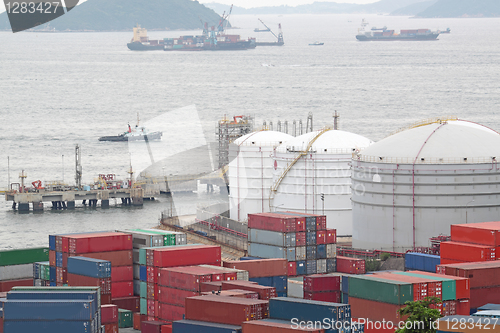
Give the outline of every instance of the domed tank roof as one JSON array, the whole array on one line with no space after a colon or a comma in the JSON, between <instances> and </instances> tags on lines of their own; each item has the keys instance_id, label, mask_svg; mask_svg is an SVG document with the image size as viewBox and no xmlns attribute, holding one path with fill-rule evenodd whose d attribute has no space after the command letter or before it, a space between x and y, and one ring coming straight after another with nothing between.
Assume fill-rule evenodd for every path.
<instances>
[{"instance_id":1,"label":"domed tank roof","mask_svg":"<svg viewBox=\"0 0 500 333\"><path fill-rule=\"evenodd\" d=\"M285 133L274 131L270 131L265 130L261 131L258 131L247 134L235 140L233 143L238 146L275 146L284 143L293 138L294 137L290 135Z\"/></svg>"},{"instance_id":2,"label":"domed tank roof","mask_svg":"<svg viewBox=\"0 0 500 333\"><path fill-rule=\"evenodd\" d=\"M328 130L319 136L314 142L311 150L324 153L334 153L340 150L364 149L373 143L370 139L354 133L338 130ZM302 151L306 150L309 144L321 131L313 131L294 138L288 141L277 148L277 152L298 151Z\"/></svg>"},{"instance_id":3,"label":"domed tank roof","mask_svg":"<svg viewBox=\"0 0 500 333\"><path fill-rule=\"evenodd\" d=\"M359 156L359 160L382 163L420 164L439 163L445 164L468 163L484 163L491 162L493 158L500 159L500 134L484 126L475 123L463 121L451 121L440 123L434 123L406 130L387 137L362 151Z\"/></svg>"}]
</instances>

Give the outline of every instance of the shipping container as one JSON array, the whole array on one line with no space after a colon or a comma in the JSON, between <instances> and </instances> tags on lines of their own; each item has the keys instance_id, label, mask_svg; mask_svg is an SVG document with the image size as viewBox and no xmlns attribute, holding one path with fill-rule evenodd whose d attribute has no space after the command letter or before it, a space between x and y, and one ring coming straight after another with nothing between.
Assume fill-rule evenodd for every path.
<instances>
[{"instance_id":1,"label":"shipping container","mask_svg":"<svg viewBox=\"0 0 500 333\"><path fill-rule=\"evenodd\" d=\"M296 218L289 216L280 214L272 213L262 213L258 214L248 214L248 228L282 232L295 232L297 223Z\"/></svg>"},{"instance_id":2,"label":"shipping container","mask_svg":"<svg viewBox=\"0 0 500 333\"><path fill-rule=\"evenodd\" d=\"M295 236L296 240L296 245L297 247L302 246L306 246L306 232L297 232Z\"/></svg>"},{"instance_id":3,"label":"shipping container","mask_svg":"<svg viewBox=\"0 0 500 333\"><path fill-rule=\"evenodd\" d=\"M296 237L295 233L288 233L257 229L248 229L248 242L255 243L266 244L281 247L296 247Z\"/></svg>"},{"instance_id":4,"label":"shipping container","mask_svg":"<svg viewBox=\"0 0 500 333\"><path fill-rule=\"evenodd\" d=\"M371 300L386 303L401 305L408 301L413 301L413 288L411 283L381 279L376 276L363 275L349 276L349 297L353 297Z\"/></svg>"},{"instance_id":5,"label":"shipping container","mask_svg":"<svg viewBox=\"0 0 500 333\"><path fill-rule=\"evenodd\" d=\"M365 274L365 262L363 259L353 258L341 256L337 256L336 266L338 272L346 273L351 274Z\"/></svg>"},{"instance_id":6,"label":"shipping container","mask_svg":"<svg viewBox=\"0 0 500 333\"><path fill-rule=\"evenodd\" d=\"M206 264L215 264L221 262L221 249L219 246L203 245L186 245L182 246L175 246L154 248L154 267L169 267L184 266Z\"/></svg>"},{"instance_id":7,"label":"shipping container","mask_svg":"<svg viewBox=\"0 0 500 333\"><path fill-rule=\"evenodd\" d=\"M324 273L327 273L327 259L317 259L316 262L316 273L320 274Z\"/></svg>"},{"instance_id":8,"label":"shipping container","mask_svg":"<svg viewBox=\"0 0 500 333\"><path fill-rule=\"evenodd\" d=\"M264 333L299 332L322 333L326 331L319 328L310 328L304 327L307 325L302 325L302 328L297 326L299 325L294 325L289 321L271 319L265 320L250 321L242 323L242 333Z\"/></svg>"},{"instance_id":9,"label":"shipping container","mask_svg":"<svg viewBox=\"0 0 500 333\"><path fill-rule=\"evenodd\" d=\"M413 286L413 300L416 301L424 300L427 297L436 297L442 301L442 282L433 280L428 278L416 277L416 276L400 274L383 273L374 275L379 278L398 281L411 283Z\"/></svg>"},{"instance_id":10,"label":"shipping container","mask_svg":"<svg viewBox=\"0 0 500 333\"><path fill-rule=\"evenodd\" d=\"M260 285L265 286L273 287L275 288L277 292L282 292L286 291L287 287L287 276L276 276L272 277L268 277L250 278L250 282L255 282Z\"/></svg>"},{"instance_id":11,"label":"shipping container","mask_svg":"<svg viewBox=\"0 0 500 333\"><path fill-rule=\"evenodd\" d=\"M38 291L46 292L55 291L53 292L76 291L84 291L97 292L97 296L98 300L97 302L99 307L101 306L101 299L100 287L90 286L74 286L52 287L45 287L23 286L17 286L12 288L13 291L29 291L40 292Z\"/></svg>"},{"instance_id":12,"label":"shipping container","mask_svg":"<svg viewBox=\"0 0 500 333\"><path fill-rule=\"evenodd\" d=\"M116 230L116 232L126 233L132 235L132 243L134 249L138 249L144 247L153 247L164 246L164 239L163 235L160 235L149 232L143 231L121 230Z\"/></svg>"},{"instance_id":13,"label":"shipping container","mask_svg":"<svg viewBox=\"0 0 500 333\"><path fill-rule=\"evenodd\" d=\"M307 246L311 246L316 245L317 237L317 232L315 231L307 231L306 234L306 244Z\"/></svg>"},{"instance_id":14,"label":"shipping container","mask_svg":"<svg viewBox=\"0 0 500 333\"><path fill-rule=\"evenodd\" d=\"M306 275L307 273L307 268L306 261L302 260L303 261L297 261L296 264L296 274L297 276Z\"/></svg>"},{"instance_id":15,"label":"shipping container","mask_svg":"<svg viewBox=\"0 0 500 333\"><path fill-rule=\"evenodd\" d=\"M444 276L439 274L427 272L415 271L409 271L405 273L414 274L436 280L442 281L443 291L443 300L454 299L466 299L470 298L470 282L468 278L459 277L453 276ZM453 287L453 280L455 285Z\"/></svg>"},{"instance_id":16,"label":"shipping container","mask_svg":"<svg viewBox=\"0 0 500 333\"><path fill-rule=\"evenodd\" d=\"M316 233L316 244L325 244L327 243L326 239L326 235L327 231L325 230L318 230Z\"/></svg>"},{"instance_id":17,"label":"shipping container","mask_svg":"<svg viewBox=\"0 0 500 333\"><path fill-rule=\"evenodd\" d=\"M243 298L224 297L208 295L204 296L190 297L186 299L185 308L185 317L189 320L205 321L233 325L239 325L244 321L263 319L268 317L268 301Z\"/></svg>"},{"instance_id":18,"label":"shipping container","mask_svg":"<svg viewBox=\"0 0 500 333\"><path fill-rule=\"evenodd\" d=\"M68 273L81 275L93 277L98 278L111 278L111 263L108 261L97 259L92 258L80 257L77 256L68 258L68 263L67 267Z\"/></svg>"},{"instance_id":19,"label":"shipping container","mask_svg":"<svg viewBox=\"0 0 500 333\"><path fill-rule=\"evenodd\" d=\"M326 246L327 246L326 244L316 245L316 259L326 259L327 257L327 253Z\"/></svg>"},{"instance_id":20,"label":"shipping container","mask_svg":"<svg viewBox=\"0 0 500 333\"><path fill-rule=\"evenodd\" d=\"M326 273L331 273L336 272L336 259L334 258L330 259L326 259Z\"/></svg>"},{"instance_id":21,"label":"shipping container","mask_svg":"<svg viewBox=\"0 0 500 333\"><path fill-rule=\"evenodd\" d=\"M446 259L453 260L457 260L465 262L486 261L492 261L496 260L496 250L495 246L482 245L463 243L456 242L450 241L440 242L440 254L441 258Z\"/></svg>"},{"instance_id":22,"label":"shipping container","mask_svg":"<svg viewBox=\"0 0 500 333\"><path fill-rule=\"evenodd\" d=\"M11 290L7 295L7 299L12 300L23 300L28 301L33 300L73 300L92 301L91 310L92 313L96 313L100 309L98 290L81 291L83 290L44 290L41 287L40 290Z\"/></svg>"},{"instance_id":23,"label":"shipping container","mask_svg":"<svg viewBox=\"0 0 500 333\"><path fill-rule=\"evenodd\" d=\"M35 281L32 278L28 279L22 279L12 280L0 281L0 292L5 292L9 291L13 288L19 286L33 286L33 281Z\"/></svg>"},{"instance_id":24,"label":"shipping container","mask_svg":"<svg viewBox=\"0 0 500 333\"><path fill-rule=\"evenodd\" d=\"M484 223L460 224L451 225L451 240L456 242L473 243L473 244L486 245L496 247L500 246L500 222L482 222Z\"/></svg>"},{"instance_id":25,"label":"shipping container","mask_svg":"<svg viewBox=\"0 0 500 333\"><path fill-rule=\"evenodd\" d=\"M92 312L92 300L47 300L43 299L31 300L10 300L10 299L4 302L3 312L5 322L9 321L24 320L26 321L43 319L48 321L53 320L63 320L86 321L92 322L95 316L95 312Z\"/></svg>"},{"instance_id":26,"label":"shipping container","mask_svg":"<svg viewBox=\"0 0 500 333\"><path fill-rule=\"evenodd\" d=\"M131 311L126 309L118 309L118 324L119 328L126 328L133 327L133 316Z\"/></svg>"},{"instance_id":27,"label":"shipping container","mask_svg":"<svg viewBox=\"0 0 500 333\"><path fill-rule=\"evenodd\" d=\"M350 304L353 318L359 318L368 319L372 321L379 322L386 321L394 324L394 327L397 327L398 323L404 319L399 316L398 310L404 307L404 305L393 304L389 303L381 302L354 297L350 295L348 297L348 303Z\"/></svg>"},{"instance_id":28,"label":"shipping container","mask_svg":"<svg viewBox=\"0 0 500 333\"><path fill-rule=\"evenodd\" d=\"M286 320L291 320L295 318L300 321L323 321L323 319L328 318L335 322L338 321L343 322L351 320L351 310L349 305L335 303L298 299L281 297L279 298L274 298L269 300L269 314L271 318Z\"/></svg>"},{"instance_id":29,"label":"shipping container","mask_svg":"<svg viewBox=\"0 0 500 333\"><path fill-rule=\"evenodd\" d=\"M331 291L340 291L340 276L330 275L322 275L314 274L316 275L305 276L303 279L303 285L304 291L310 292Z\"/></svg>"},{"instance_id":30,"label":"shipping container","mask_svg":"<svg viewBox=\"0 0 500 333\"><path fill-rule=\"evenodd\" d=\"M337 303L341 303L341 292L339 291L324 291L320 292L304 292L303 299L319 301Z\"/></svg>"},{"instance_id":31,"label":"shipping container","mask_svg":"<svg viewBox=\"0 0 500 333\"><path fill-rule=\"evenodd\" d=\"M25 248L27 249L5 250L0 251L0 266L19 265L32 263L42 261L49 261L49 248Z\"/></svg>"},{"instance_id":32,"label":"shipping container","mask_svg":"<svg viewBox=\"0 0 500 333\"><path fill-rule=\"evenodd\" d=\"M211 291L217 292L221 290L222 286L222 281L217 281L215 282L207 282L201 283L200 290L202 292L213 292Z\"/></svg>"},{"instance_id":33,"label":"shipping container","mask_svg":"<svg viewBox=\"0 0 500 333\"><path fill-rule=\"evenodd\" d=\"M317 272L317 261L315 260L307 260L306 263L306 273L307 275L316 274Z\"/></svg>"},{"instance_id":34,"label":"shipping container","mask_svg":"<svg viewBox=\"0 0 500 333\"><path fill-rule=\"evenodd\" d=\"M248 254L255 257L271 259L272 258L282 258L286 260L288 253L287 248L283 247L274 246L265 244L253 243L248 243Z\"/></svg>"},{"instance_id":35,"label":"shipping container","mask_svg":"<svg viewBox=\"0 0 500 333\"><path fill-rule=\"evenodd\" d=\"M0 266L0 280L10 280L21 279L32 278L30 277L36 278L34 272L34 264L28 263L29 264L14 265L4 266ZM37 277L40 278L40 272Z\"/></svg>"},{"instance_id":36,"label":"shipping container","mask_svg":"<svg viewBox=\"0 0 500 333\"><path fill-rule=\"evenodd\" d=\"M287 267L287 259L260 259L262 260L240 261L226 261L222 264L225 267L244 270L249 272L249 278L258 277L276 276L280 276L287 275L288 268Z\"/></svg>"},{"instance_id":37,"label":"shipping container","mask_svg":"<svg viewBox=\"0 0 500 333\"><path fill-rule=\"evenodd\" d=\"M68 252L74 254L102 252L128 250L132 250L132 236L129 234L114 232L102 232L98 233L90 233L69 235L63 236L63 252L64 250L64 238L68 240Z\"/></svg>"},{"instance_id":38,"label":"shipping container","mask_svg":"<svg viewBox=\"0 0 500 333\"><path fill-rule=\"evenodd\" d=\"M222 290L240 289L245 290L252 291L258 293L261 300L267 300L271 298L276 297L276 290L274 287L262 286L250 281L224 281L222 284Z\"/></svg>"},{"instance_id":39,"label":"shipping container","mask_svg":"<svg viewBox=\"0 0 500 333\"><path fill-rule=\"evenodd\" d=\"M111 278L97 278L80 275L68 273L68 286L96 286L101 288L100 290L101 294L111 294Z\"/></svg>"},{"instance_id":40,"label":"shipping container","mask_svg":"<svg viewBox=\"0 0 500 333\"><path fill-rule=\"evenodd\" d=\"M441 264L439 255L434 255L422 253L415 253L409 252L405 254L405 270L414 270L425 271L433 273L436 272L436 266Z\"/></svg>"},{"instance_id":41,"label":"shipping container","mask_svg":"<svg viewBox=\"0 0 500 333\"><path fill-rule=\"evenodd\" d=\"M169 242L171 236L169 235L174 235L175 237L175 243L171 244L164 243L164 245L187 245L187 237L186 233L177 231L171 231L156 229L139 229L137 230L142 230L160 234L164 236L166 241Z\"/></svg>"},{"instance_id":42,"label":"shipping container","mask_svg":"<svg viewBox=\"0 0 500 333\"><path fill-rule=\"evenodd\" d=\"M200 321L186 320L180 320L172 323L173 332L194 333L204 332L205 333L241 333L242 329L241 326L230 325L214 323Z\"/></svg>"},{"instance_id":43,"label":"shipping container","mask_svg":"<svg viewBox=\"0 0 500 333\"><path fill-rule=\"evenodd\" d=\"M122 251L95 252L93 253L68 254L68 257L72 257L75 256L91 258L103 260L110 261L112 267L119 266L129 266L133 265L133 250L124 250ZM64 252L63 254L63 266L64 264Z\"/></svg>"},{"instance_id":44,"label":"shipping container","mask_svg":"<svg viewBox=\"0 0 500 333\"><path fill-rule=\"evenodd\" d=\"M296 276L297 274L296 266L296 262L295 261L292 261L288 262L288 270L287 275L290 276Z\"/></svg>"},{"instance_id":45,"label":"shipping container","mask_svg":"<svg viewBox=\"0 0 500 333\"><path fill-rule=\"evenodd\" d=\"M336 229L326 229L326 243L329 244L336 244Z\"/></svg>"},{"instance_id":46,"label":"shipping container","mask_svg":"<svg viewBox=\"0 0 500 333\"><path fill-rule=\"evenodd\" d=\"M198 265L201 267L205 267L222 271L226 277L227 272L228 273L235 273L236 275L236 280L243 280L248 281L249 277L249 275L248 271L240 269L231 268L212 265ZM258 260L263 260L259 258Z\"/></svg>"},{"instance_id":47,"label":"shipping container","mask_svg":"<svg viewBox=\"0 0 500 333\"><path fill-rule=\"evenodd\" d=\"M211 274L205 273L195 273L182 267L176 267L174 268L161 268L159 271L158 284L164 286L168 286L174 288L193 291L201 291L201 283L206 282L211 282Z\"/></svg>"},{"instance_id":48,"label":"shipping container","mask_svg":"<svg viewBox=\"0 0 500 333\"><path fill-rule=\"evenodd\" d=\"M9 321L4 321L3 330L4 333L15 333L26 332L47 333L62 332L81 333L87 333L91 332L90 329L93 325L93 321L81 321L59 320L50 321L44 320L31 320L27 321L23 320L11 320Z\"/></svg>"},{"instance_id":49,"label":"shipping container","mask_svg":"<svg viewBox=\"0 0 500 333\"><path fill-rule=\"evenodd\" d=\"M117 323L118 321L118 308L116 305L112 304L106 304L102 306L101 307L101 323L104 324L108 324Z\"/></svg>"},{"instance_id":50,"label":"shipping container","mask_svg":"<svg viewBox=\"0 0 500 333\"><path fill-rule=\"evenodd\" d=\"M317 247L314 245L310 246L306 246L306 260L313 260L317 259L317 251L316 253ZM325 250L326 252L326 249Z\"/></svg>"},{"instance_id":51,"label":"shipping container","mask_svg":"<svg viewBox=\"0 0 500 333\"><path fill-rule=\"evenodd\" d=\"M158 316L157 316L159 320L171 321L175 321L184 319L185 312L185 308L183 307L159 302L158 305Z\"/></svg>"},{"instance_id":52,"label":"shipping container","mask_svg":"<svg viewBox=\"0 0 500 333\"><path fill-rule=\"evenodd\" d=\"M154 321L146 320L148 321L143 321L141 324L141 333L161 333L161 326L165 324L164 322L153 320Z\"/></svg>"},{"instance_id":53,"label":"shipping container","mask_svg":"<svg viewBox=\"0 0 500 333\"><path fill-rule=\"evenodd\" d=\"M295 247L296 253L296 261L302 261L306 260L307 254L307 247L305 246Z\"/></svg>"},{"instance_id":54,"label":"shipping container","mask_svg":"<svg viewBox=\"0 0 500 333\"><path fill-rule=\"evenodd\" d=\"M133 266L119 266L115 267L111 267L111 281L114 282L132 281L134 278Z\"/></svg>"},{"instance_id":55,"label":"shipping container","mask_svg":"<svg viewBox=\"0 0 500 333\"><path fill-rule=\"evenodd\" d=\"M133 283L132 281L122 281L120 282L115 282L111 283L111 294L112 298L117 298L134 296Z\"/></svg>"},{"instance_id":56,"label":"shipping container","mask_svg":"<svg viewBox=\"0 0 500 333\"><path fill-rule=\"evenodd\" d=\"M495 261L476 262L458 264L442 265L437 267L444 267L443 269L447 275L451 275L470 279L470 289L496 286L500 285L498 278L500 275L500 260Z\"/></svg>"}]
</instances>

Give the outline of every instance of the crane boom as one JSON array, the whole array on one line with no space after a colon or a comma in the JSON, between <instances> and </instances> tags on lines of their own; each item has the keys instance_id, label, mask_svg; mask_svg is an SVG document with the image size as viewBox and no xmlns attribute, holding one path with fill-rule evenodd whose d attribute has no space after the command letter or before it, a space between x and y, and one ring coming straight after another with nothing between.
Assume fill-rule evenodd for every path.
<instances>
[{"instance_id":1,"label":"crane boom","mask_svg":"<svg viewBox=\"0 0 500 333\"><path fill-rule=\"evenodd\" d=\"M280 38L265 24L259 17L258 19L271 33L278 39Z\"/></svg>"}]
</instances>

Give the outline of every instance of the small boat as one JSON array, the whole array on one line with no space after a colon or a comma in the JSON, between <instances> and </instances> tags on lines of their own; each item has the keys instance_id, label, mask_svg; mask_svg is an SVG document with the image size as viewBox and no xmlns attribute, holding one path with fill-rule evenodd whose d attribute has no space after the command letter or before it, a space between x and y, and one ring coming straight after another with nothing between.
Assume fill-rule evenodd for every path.
<instances>
[{"instance_id":1,"label":"small boat","mask_svg":"<svg viewBox=\"0 0 500 333\"><path fill-rule=\"evenodd\" d=\"M312 46L317 46L324 45L324 43L323 42L319 42L317 41L313 43L308 44Z\"/></svg>"},{"instance_id":2,"label":"small boat","mask_svg":"<svg viewBox=\"0 0 500 333\"><path fill-rule=\"evenodd\" d=\"M449 34L451 32L450 28L445 29L447 30L441 31L440 30L440 34Z\"/></svg>"},{"instance_id":3,"label":"small boat","mask_svg":"<svg viewBox=\"0 0 500 333\"><path fill-rule=\"evenodd\" d=\"M267 32L272 31L268 28L264 29L255 28L254 31L255 32Z\"/></svg>"},{"instance_id":4,"label":"small boat","mask_svg":"<svg viewBox=\"0 0 500 333\"><path fill-rule=\"evenodd\" d=\"M162 132L158 131L154 132L150 132L144 127L139 125L139 116L138 114L137 123L134 129L128 123L128 131L122 133L115 136L107 136L99 137L98 141L144 141L161 140Z\"/></svg>"}]
</instances>

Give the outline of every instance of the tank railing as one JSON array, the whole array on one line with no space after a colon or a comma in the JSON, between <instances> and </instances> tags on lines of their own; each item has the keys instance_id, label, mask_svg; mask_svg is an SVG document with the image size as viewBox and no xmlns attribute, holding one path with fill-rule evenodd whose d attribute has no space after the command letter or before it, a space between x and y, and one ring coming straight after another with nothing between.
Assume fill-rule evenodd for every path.
<instances>
[{"instance_id":1,"label":"tank railing","mask_svg":"<svg viewBox=\"0 0 500 333\"><path fill-rule=\"evenodd\" d=\"M406 130L415 128L435 123L440 123L450 121L455 121L459 120L457 116L451 115L444 115L446 116L438 117L428 118L414 123L409 125L410 126L403 127L391 133L387 136L391 136L398 133Z\"/></svg>"},{"instance_id":2,"label":"tank railing","mask_svg":"<svg viewBox=\"0 0 500 333\"><path fill-rule=\"evenodd\" d=\"M342 154L349 155L356 154L363 150L363 148L347 148L321 147L321 149L312 149L307 153L312 154ZM304 151L306 149L302 146L286 146L286 152L295 153L300 153ZM285 153L285 151L281 151L281 149L279 149L278 153Z\"/></svg>"},{"instance_id":3,"label":"tank railing","mask_svg":"<svg viewBox=\"0 0 500 333\"><path fill-rule=\"evenodd\" d=\"M450 158L419 158L415 161L415 157L400 157L368 156L360 154L352 158L357 161L377 163L398 164L465 164L478 164L495 163L497 162L497 158L493 156L489 157L472 157L456 158L458 157Z\"/></svg>"},{"instance_id":4,"label":"tank railing","mask_svg":"<svg viewBox=\"0 0 500 333\"><path fill-rule=\"evenodd\" d=\"M284 141L260 141L256 142L254 141L248 140L238 145L241 147L242 146L261 147L276 147L286 142Z\"/></svg>"}]
</instances>

